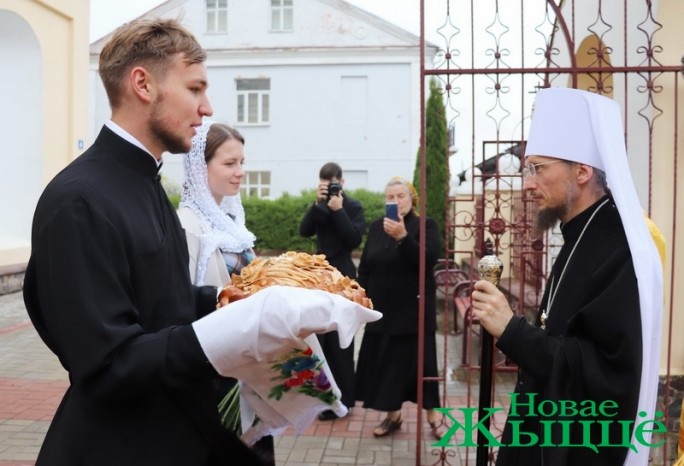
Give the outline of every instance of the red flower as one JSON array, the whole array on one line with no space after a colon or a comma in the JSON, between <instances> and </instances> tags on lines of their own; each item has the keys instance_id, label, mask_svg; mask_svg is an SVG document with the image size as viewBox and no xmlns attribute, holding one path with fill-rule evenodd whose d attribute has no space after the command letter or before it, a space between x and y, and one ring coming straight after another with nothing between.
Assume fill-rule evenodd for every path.
<instances>
[{"instance_id":1,"label":"red flower","mask_svg":"<svg viewBox=\"0 0 684 466\"><path fill-rule=\"evenodd\" d=\"M314 372L310 370L303 370L301 371L296 373L295 376L300 379L305 380L311 379L315 376L315 372Z\"/></svg>"},{"instance_id":2,"label":"red flower","mask_svg":"<svg viewBox=\"0 0 684 466\"><path fill-rule=\"evenodd\" d=\"M298 377L294 377L284 381L283 385L284 385L289 388L290 388L302 385L304 383L304 379L296 378Z\"/></svg>"}]
</instances>

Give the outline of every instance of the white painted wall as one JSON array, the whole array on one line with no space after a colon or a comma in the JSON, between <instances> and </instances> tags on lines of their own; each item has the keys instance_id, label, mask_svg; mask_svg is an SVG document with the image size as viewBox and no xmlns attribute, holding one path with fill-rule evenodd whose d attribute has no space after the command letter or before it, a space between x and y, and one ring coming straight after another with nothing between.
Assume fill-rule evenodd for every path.
<instances>
[{"instance_id":1,"label":"white painted wall","mask_svg":"<svg viewBox=\"0 0 684 466\"><path fill-rule=\"evenodd\" d=\"M276 198L285 193L296 194L317 184L319 167L330 160L343 166L348 189L364 188L381 192L390 177L398 175L412 178L420 135L420 64L419 38L341 0L311 0L295 2L294 30L290 32L270 32L270 2L230 2L228 34L206 34L204 0L172 0L150 12L150 16L177 17L182 14L183 22L197 37L208 52L209 96L215 111L213 120L236 126L246 138L246 169L250 171L270 171L272 176L271 197ZM270 124L261 126L235 125L237 115L236 78L270 78ZM99 79L93 79L91 91L95 104L93 110L93 139L110 112ZM176 155L167 155L162 173L178 183L182 183L182 159ZM91 45L91 71L96 77L97 53L109 37L105 37Z\"/></svg>"},{"instance_id":2,"label":"white painted wall","mask_svg":"<svg viewBox=\"0 0 684 466\"><path fill-rule=\"evenodd\" d=\"M354 188L382 189L389 178L395 174L412 175L415 154L417 150L417 141L411 137L410 104L405 91L410 85L407 64L354 66L344 65L314 65L278 67L270 70L251 71L244 68L210 68L209 77L211 83L228 83L224 86L212 85L211 97L215 112L212 120L234 124L236 107L234 81L236 76L269 76L271 80L271 124L267 126L236 126L246 138L246 168L251 171L271 170L274 197L286 192L293 194L311 186L313 180L317 180L319 166L328 161L338 162L345 171L361 170L370 173L365 185ZM180 158L172 155L165 158L165 173L176 179L180 174L177 167L171 173L171 165L177 165L182 170Z\"/></svg>"}]
</instances>

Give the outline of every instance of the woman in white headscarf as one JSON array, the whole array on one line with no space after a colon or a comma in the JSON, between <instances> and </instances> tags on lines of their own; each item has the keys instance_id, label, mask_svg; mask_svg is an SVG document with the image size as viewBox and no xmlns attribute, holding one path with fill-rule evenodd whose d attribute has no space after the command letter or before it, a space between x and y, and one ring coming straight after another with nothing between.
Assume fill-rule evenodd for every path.
<instances>
[{"instance_id":1,"label":"woman in white headscarf","mask_svg":"<svg viewBox=\"0 0 684 466\"><path fill-rule=\"evenodd\" d=\"M184 157L185 178L178 215L186 232L190 257L190 275L195 285L207 285L222 286L229 281L231 273L237 273L254 258L253 248L255 237L245 226L245 216L240 196L240 185L245 173L243 169L244 159L244 137L236 130L220 123L204 122L193 139L191 150Z\"/></svg>"},{"instance_id":2,"label":"woman in white headscarf","mask_svg":"<svg viewBox=\"0 0 684 466\"><path fill-rule=\"evenodd\" d=\"M245 215L240 196L240 188L244 173L244 138L238 131L226 125L212 122L205 122L198 130L192 141L190 152L184 155L185 177L178 216L186 232L189 254L190 275L194 284L221 287L230 281L231 273L237 273L256 257L253 250L255 236L245 227ZM224 425L240 434L241 430L238 403L239 397L235 379L222 378L217 385L220 400L219 409ZM273 439L269 435L255 444L254 448L268 464L275 464L273 458Z\"/></svg>"}]
</instances>

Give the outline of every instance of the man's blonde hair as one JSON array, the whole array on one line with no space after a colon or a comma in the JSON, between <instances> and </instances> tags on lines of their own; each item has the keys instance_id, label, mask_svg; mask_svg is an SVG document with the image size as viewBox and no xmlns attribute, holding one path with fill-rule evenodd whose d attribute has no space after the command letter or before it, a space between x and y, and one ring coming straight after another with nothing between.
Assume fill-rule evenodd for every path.
<instances>
[{"instance_id":1,"label":"man's blonde hair","mask_svg":"<svg viewBox=\"0 0 684 466\"><path fill-rule=\"evenodd\" d=\"M102 50L99 59L99 73L112 108L116 108L120 103L123 82L128 71L135 66L143 66L156 77L163 77L175 55L182 54L183 60L188 64L205 62L206 58L206 53L195 37L176 20L170 19L146 19L133 21L123 25L116 30L112 37Z\"/></svg>"}]
</instances>

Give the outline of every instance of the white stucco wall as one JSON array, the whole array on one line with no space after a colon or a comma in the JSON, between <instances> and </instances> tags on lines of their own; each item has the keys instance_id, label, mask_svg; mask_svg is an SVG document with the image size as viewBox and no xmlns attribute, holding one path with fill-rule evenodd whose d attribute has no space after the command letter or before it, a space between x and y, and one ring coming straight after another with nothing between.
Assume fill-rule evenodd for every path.
<instances>
[{"instance_id":1,"label":"white stucco wall","mask_svg":"<svg viewBox=\"0 0 684 466\"><path fill-rule=\"evenodd\" d=\"M215 112L212 119L237 127L246 137L246 170L271 172L271 198L277 198L284 193L297 194L316 185L320 165L333 160L343 167L348 188L363 188L381 191L389 178L396 175L412 178L420 134L420 57L417 37L357 8L339 0L317 0L296 3L293 30L289 32L270 31L270 2L235 2L230 4L228 31L224 34L206 34L204 0L173 0L152 11L149 16L179 17L208 51L209 95ZM270 78L270 123L259 126L236 125L237 103L236 78ZM101 83L94 77L91 81L91 94L94 100L92 138L110 114ZM182 164L179 156L168 155L162 173L178 183L182 182ZM91 76L96 77L97 53L105 42L106 38L91 45Z\"/></svg>"},{"instance_id":2,"label":"white stucco wall","mask_svg":"<svg viewBox=\"0 0 684 466\"><path fill-rule=\"evenodd\" d=\"M319 166L328 161L336 161L347 171L365 171L369 173L367 185L354 187L380 190L389 178L395 174L412 175L414 160L418 142L411 136L410 99L405 94L410 85L408 64L390 65L363 65L287 66L261 70L245 68L212 67L209 74L212 85L210 93L215 112L213 120L233 125L235 121L236 98L234 81L236 77L268 76L271 80L271 124L264 126L236 126L246 138L246 169L253 171L272 171L273 196L277 197L286 192L295 194L316 184ZM177 180L183 176L180 157L166 156L164 169L166 174Z\"/></svg>"}]
</instances>

